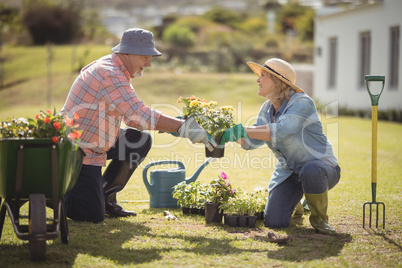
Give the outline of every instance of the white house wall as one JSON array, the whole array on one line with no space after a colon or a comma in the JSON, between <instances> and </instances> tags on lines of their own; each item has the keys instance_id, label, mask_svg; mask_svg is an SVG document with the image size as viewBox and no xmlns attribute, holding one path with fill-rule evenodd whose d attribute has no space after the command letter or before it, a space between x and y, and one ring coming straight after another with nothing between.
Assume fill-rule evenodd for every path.
<instances>
[{"instance_id":1,"label":"white house wall","mask_svg":"<svg viewBox=\"0 0 402 268\"><path fill-rule=\"evenodd\" d=\"M316 49L314 63L315 67L314 80L314 97L325 105L337 102L339 107L346 107L352 109L365 109L371 107L370 99L365 87L360 89L359 82L359 33L369 31L371 34L371 55L370 74L385 75L386 82L383 93L380 98L379 107L380 110L393 109L402 109L402 59L399 60L399 78L397 90L390 90L388 86L387 79L389 72L389 33L390 27L399 25L402 32L402 0L384 0L383 3L378 3L330 15L320 17L316 17L315 42ZM328 89L329 47L329 39L333 37L337 37L337 75L334 89ZM400 57L402 54L401 39L399 44ZM379 83L372 85L374 89ZM321 55L317 55L319 50L321 50Z\"/></svg>"}]
</instances>

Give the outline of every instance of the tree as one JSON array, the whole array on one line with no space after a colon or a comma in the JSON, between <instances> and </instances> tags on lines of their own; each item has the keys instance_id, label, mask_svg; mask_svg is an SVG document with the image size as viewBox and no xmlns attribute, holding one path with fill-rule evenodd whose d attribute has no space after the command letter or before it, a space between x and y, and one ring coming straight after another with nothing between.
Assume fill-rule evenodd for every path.
<instances>
[{"instance_id":1,"label":"tree","mask_svg":"<svg viewBox=\"0 0 402 268\"><path fill-rule=\"evenodd\" d=\"M204 13L204 17L214 22L222 24L236 28L238 24L244 21L244 18L237 12L221 7L216 7Z\"/></svg>"},{"instance_id":2,"label":"tree","mask_svg":"<svg viewBox=\"0 0 402 268\"><path fill-rule=\"evenodd\" d=\"M21 25L20 17L18 8L14 7L9 7L2 4L0 4L0 49L5 40L10 36L20 31Z\"/></svg>"},{"instance_id":3,"label":"tree","mask_svg":"<svg viewBox=\"0 0 402 268\"><path fill-rule=\"evenodd\" d=\"M78 34L80 27L80 15L79 10L71 7L63 7L59 5L41 3L36 5L29 5L23 16L23 23L29 32L35 45L42 45L48 42L58 44L71 43Z\"/></svg>"},{"instance_id":4,"label":"tree","mask_svg":"<svg viewBox=\"0 0 402 268\"><path fill-rule=\"evenodd\" d=\"M313 41L314 37L314 21L315 13L313 9L309 9L305 14L300 17L296 25L296 29L299 35L299 38L303 41Z\"/></svg>"},{"instance_id":5,"label":"tree","mask_svg":"<svg viewBox=\"0 0 402 268\"><path fill-rule=\"evenodd\" d=\"M290 2L287 4L282 6L282 7L278 12L277 16L277 20L279 23L280 29L282 33L285 33L289 31L287 30L296 30L296 26L299 20L299 18L303 16L310 8L303 6L296 2Z\"/></svg>"}]
</instances>

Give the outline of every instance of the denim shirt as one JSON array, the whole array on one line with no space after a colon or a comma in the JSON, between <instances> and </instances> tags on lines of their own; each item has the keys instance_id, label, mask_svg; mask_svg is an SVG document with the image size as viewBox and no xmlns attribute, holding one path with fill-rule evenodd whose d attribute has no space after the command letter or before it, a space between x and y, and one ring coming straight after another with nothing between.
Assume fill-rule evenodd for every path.
<instances>
[{"instance_id":1,"label":"denim shirt","mask_svg":"<svg viewBox=\"0 0 402 268\"><path fill-rule=\"evenodd\" d=\"M338 166L338 162L333 152L332 146L325 135L314 103L312 99L304 93L294 93L289 101L284 101L274 116L274 108L269 100L263 104L258 114L256 122L253 126L269 125L271 132L271 141L265 141L253 139L247 139L242 148L248 150L255 149L266 143L272 151L277 159L277 164L271 178L268 188L269 192L285 180L293 173L298 174L303 166L310 161L319 159L334 166Z\"/></svg>"}]
</instances>

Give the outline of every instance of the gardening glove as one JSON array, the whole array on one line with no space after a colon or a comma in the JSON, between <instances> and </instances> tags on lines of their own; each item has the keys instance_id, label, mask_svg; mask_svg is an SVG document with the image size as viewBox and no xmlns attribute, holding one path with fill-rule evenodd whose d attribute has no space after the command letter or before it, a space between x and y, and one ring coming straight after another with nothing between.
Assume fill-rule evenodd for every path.
<instances>
[{"instance_id":1,"label":"gardening glove","mask_svg":"<svg viewBox=\"0 0 402 268\"><path fill-rule=\"evenodd\" d=\"M206 147L209 151L212 151L217 145L215 141L212 138L195 120L191 115L190 117L185 120L183 124L179 127L178 132L179 136L184 137L189 139L194 143L204 143Z\"/></svg>"},{"instance_id":2,"label":"gardening glove","mask_svg":"<svg viewBox=\"0 0 402 268\"><path fill-rule=\"evenodd\" d=\"M247 133L241 123L240 123L235 126L226 130L223 135L220 142L221 145L229 141L236 141L241 138L246 138L247 140L248 136Z\"/></svg>"}]
</instances>

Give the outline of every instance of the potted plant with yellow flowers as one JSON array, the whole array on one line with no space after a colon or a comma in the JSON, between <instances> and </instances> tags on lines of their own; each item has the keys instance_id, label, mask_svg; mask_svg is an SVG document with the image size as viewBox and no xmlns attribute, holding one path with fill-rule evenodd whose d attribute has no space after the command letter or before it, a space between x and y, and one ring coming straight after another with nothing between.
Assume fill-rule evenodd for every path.
<instances>
[{"instance_id":1,"label":"potted plant with yellow flowers","mask_svg":"<svg viewBox=\"0 0 402 268\"><path fill-rule=\"evenodd\" d=\"M202 100L195 96L186 98L180 96L177 101L178 103L182 103L186 106L183 109L183 113L182 118L186 119L191 116L195 117L194 118L216 142L219 145L212 151L206 150L206 157L217 157L215 158L223 157L224 153L224 144L219 144L225 130L235 126L233 112L236 110L231 106L224 106L218 107L218 103L215 101L210 101Z\"/></svg>"}]
</instances>

